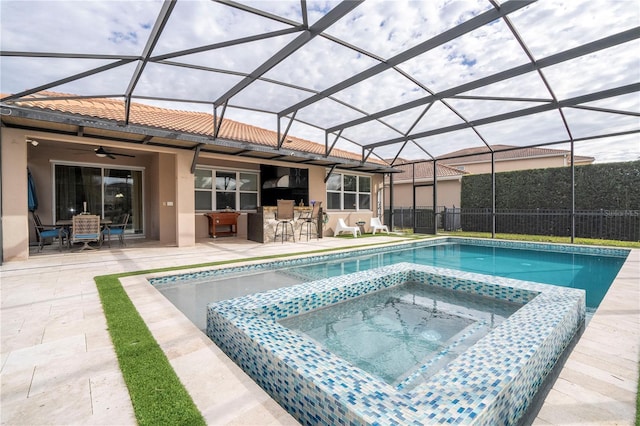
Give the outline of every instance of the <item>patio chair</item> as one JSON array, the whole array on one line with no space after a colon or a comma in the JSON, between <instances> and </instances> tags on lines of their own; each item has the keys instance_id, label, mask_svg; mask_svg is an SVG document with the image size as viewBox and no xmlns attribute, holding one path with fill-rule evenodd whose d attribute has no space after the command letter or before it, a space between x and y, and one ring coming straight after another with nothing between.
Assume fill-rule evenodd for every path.
<instances>
[{"instance_id":1,"label":"patio chair","mask_svg":"<svg viewBox=\"0 0 640 426\"><path fill-rule=\"evenodd\" d=\"M32 211L32 215L37 236L38 244L38 252L41 252L43 248L46 239L51 239L53 244L54 239L58 239L59 243L59 250L62 251L63 242L64 238L68 238L68 234L67 230L63 227L54 225L42 224L41 220L35 211Z\"/></svg>"},{"instance_id":2,"label":"patio chair","mask_svg":"<svg viewBox=\"0 0 640 426\"><path fill-rule=\"evenodd\" d=\"M96 249L88 244L91 242L96 242L100 247L102 242L101 235L100 215L90 215L80 214L72 217L71 245L80 242L85 243L79 250L92 249Z\"/></svg>"},{"instance_id":3,"label":"patio chair","mask_svg":"<svg viewBox=\"0 0 640 426\"><path fill-rule=\"evenodd\" d=\"M102 237L104 242L105 235L109 246L111 249L111 236L117 236L121 246L126 246L124 238L126 226L127 226L130 215L127 213L122 216L120 221L117 223L106 225L102 232Z\"/></svg>"},{"instance_id":4,"label":"patio chair","mask_svg":"<svg viewBox=\"0 0 640 426\"><path fill-rule=\"evenodd\" d=\"M356 238L357 234L361 233L360 228L357 226L347 226L343 219L339 217L334 234L334 236L336 236L343 232L348 232L352 233L354 238Z\"/></svg>"},{"instance_id":5,"label":"patio chair","mask_svg":"<svg viewBox=\"0 0 640 426\"><path fill-rule=\"evenodd\" d=\"M280 228L280 234L283 244L286 238L288 241L288 229L291 228L291 236L295 243L295 233L293 224L294 216L294 200L277 200L277 205L276 218L277 222L274 237L274 241L277 241L278 235L278 231Z\"/></svg>"},{"instance_id":6,"label":"patio chair","mask_svg":"<svg viewBox=\"0 0 640 426\"><path fill-rule=\"evenodd\" d=\"M375 235L376 231L385 231L389 235L389 231L387 225L383 225L378 217L372 217L370 223L370 225L372 229L372 234Z\"/></svg>"}]
</instances>

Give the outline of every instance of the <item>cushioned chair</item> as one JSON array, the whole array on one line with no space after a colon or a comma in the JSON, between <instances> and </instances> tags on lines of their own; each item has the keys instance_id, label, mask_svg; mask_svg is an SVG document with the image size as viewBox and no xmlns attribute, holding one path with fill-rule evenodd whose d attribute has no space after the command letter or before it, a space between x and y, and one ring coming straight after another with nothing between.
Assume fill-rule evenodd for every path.
<instances>
[{"instance_id":1,"label":"cushioned chair","mask_svg":"<svg viewBox=\"0 0 640 426\"><path fill-rule=\"evenodd\" d=\"M63 241L66 237L68 240L68 232L64 227L53 225L42 224L41 220L35 211L33 211L32 215L37 236L38 244L38 252L42 251L44 244L46 239L51 239L53 243L58 238L59 246L59 250L62 251Z\"/></svg>"},{"instance_id":2,"label":"cushioned chair","mask_svg":"<svg viewBox=\"0 0 640 426\"><path fill-rule=\"evenodd\" d=\"M112 224L106 225L102 232L103 242L106 236L106 238L110 248L111 248L111 236L117 236L121 246L126 246L124 238L126 228L130 215L131 214L124 214L118 222Z\"/></svg>"},{"instance_id":3,"label":"cushioned chair","mask_svg":"<svg viewBox=\"0 0 640 426\"><path fill-rule=\"evenodd\" d=\"M343 232L347 232L352 233L354 238L358 236L356 235L361 233L360 228L357 226L347 226L343 219L339 217L336 227L334 235L336 236Z\"/></svg>"},{"instance_id":4,"label":"cushioned chair","mask_svg":"<svg viewBox=\"0 0 640 426\"><path fill-rule=\"evenodd\" d=\"M295 243L295 233L293 224L294 218L294 200L277 200L276 220L277 220L274 236L274 241L277 241L278 235L278 230L280 230L280 235L283 243L289 236L289 226L291 230L291 237Z\"/></svg>"},{"instance_id":5,"label":"cushioned chair","mask_svg":"<svg viewBox=\"0 0 640 426\"><path fill-rule=\"evenodd\" d=\"M72 217L71 245L80 242L85 243L79 250L90 249L95 249L95 247L89 246L89 242L96 242L100 247L101 243L100 215L90 215L80 214Z\"/></svg>"},{"instance_id":6,"label":"cushioned chair","mask_svg":"<svg viewBox=\"0 0 640 426\"><path fill-rule=\"evenodd\" d=\"M370 225L372 229L372 234L374 234L375 236L376 231L385 231L389 235L389 231L387 226L382 224L379 218L377 217L372 217L370 223Z\"/></svg>"}]
</instances>

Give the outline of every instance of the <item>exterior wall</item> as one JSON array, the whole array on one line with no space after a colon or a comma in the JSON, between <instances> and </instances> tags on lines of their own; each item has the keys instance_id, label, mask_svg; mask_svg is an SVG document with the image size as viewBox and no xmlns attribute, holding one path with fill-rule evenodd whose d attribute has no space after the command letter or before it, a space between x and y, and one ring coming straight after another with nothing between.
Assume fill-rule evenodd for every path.
<instances>
[{"instance_id":1,"label":"exterior wall","mask_svg":"<svg viewBox=\"0 0 640 426\"><path fill-rule=\"evenodd\" d=\"M176 184L176 195L173 209L177 209L177 227L176 231L177 243L178 246L191 246L195 245L195 225L194 208L195 204L194 181L194 177L191 171L191 166L193 158L193 153L189 151L178 151L175 157L176 164L173 176L177 177Z\"/></svg>"},{"instance_id":2,"label":"exterior wall","mask_svg":"<svg viewBox=\"0 0 640 426\"><path fill-rule=\"evenodd\" d=\"M437 206L448 206L446 207L460 206L461 181L460 177L455 179L443 180L438 179L437 194ZM394 198L393 207L411 207L413 204L413 191L412 182L394 182L394 187L393 192ZM433 206L433 186L416 187L416 206ZM389 207L389 188L385 188L385 205Z\"/></svg>"},{"instance_id":3,"label":"exterior wall","mask_svg":"<svg viewBox=\"0 0 640 426\"><path fill-rule=\"evenodd\" d=\"M39 131L1 128L2 168L2 244L4 261L28 259L29 253L29 241L36 242L35 230L27 207L27 166L31 170L37 189L39 204L37 211L44 223L54 222L53 189L53 162L104 167L114 166L143 169L143 216L145 237L166 244L174 244L178 246L190 246L195 244L197 238L208 238L207 220L201 213L194 210L194 181L191 172L193 152L155 146L141 145L135 147L135 157L117 157L117 161L107 158L98 158L93 151L99 146L116 151L126 148L130 150L133 146L102 139L98 140L84 137L60 135ZM325 226L324 236L332 236L338 216L344 218L347 223L352 225L361 220L366 222L365 231L369 230L369 219L375 214L378 203L377 192L384 187L382 175L372 175L371 210L352 212L329 212L329 221ZM309 199L323 202L326 212L326 187L324 180L328 169L324 166L296 165L284 162L268 161L269 164L287 167L306 167L309 171ZM211 154L201 154L197 164L235 170L258 170L265 160L247 158L237 162L237 157L227 157ZM244 212L238 219L238 238L246 238L247 226L247 216ZM42 141L36 148L25 141L28 137Z\"/></svg>"},{"instance_id":4,"label":"exterior wall","mask_svg":"<svg viewBox=\"0 0 640 426\"><path fill-rule=\"evenodd\" d=\"M103 140L52 134L46 132L1 128L2 146L3 261L26 260L29 254L29 244L36 241L35 229L27 207L27 166L31 171L36 187L39 203L37 211L43 223L53 223L53 163L61 163L105 167L116 165L120 167L130 167L144 170L144 223L145 237L175 244L191 245L195 243L193 235L193 178L190 172L192 154L184 151L181 165L177 163L175 150L152 147L141 147L135 158L119 157L116 164L112 159L97 157L92 150L101 145L117 151L122 145ZM177 237L177 222L175 210L177 205L176 177L178 164L189 174L188 180L183 176L182 206L192 214L182 224L183 231L181 241ZM42 141L37 147L25 142L29 137ZM174 201L174 206L160 208L163 200Z\"/></svg>"},{"instance_id":5,"label":"exterior wall","mask_svg":"<svg viewBox=\"0 0 640 426\"><path fill-rule=\"evenodd\" d=\"M562 155L554 156L534 158L527 158L495 161L495 166L496 172L544 168L569 166L569 157ZM491 173L491 162L466 163L464 157L457 163L447 163L448 166L456 168L460 166L464 167L464 171L471 174L476 174Z\"/></svg>"},{"instance_id":6,"label":"exterior wall","mask_svg":"<svg viewBox=\"0 0 640 426\"><path fill-rule=\"evenodd\" d=\"M157 178L158 203L151 208L158 211L159 227L159 241L166 244L173 244L178 242L177 234L178 230L178 225L176 221L178 205L178 197L176 191L176 171L177 163L175 155L160 153L158 163L160 172Z\"/></svg>"},{"instance_id":7,"label":"exterior wall","mask_svg":"<svg viewBox=\"0 0 640 426\"><path fill-rule=\"evenodd\" d=\"M315 201L322 202L323 209L326 210L327 203L326 198L326 184L325 186L324 181L326 174L326 169L323 167L309 167L309 200L313 200Z\"/></svg>"},{"instance_id":8,"label":"exterior wall","mask_svg":"<svg viewBox=\"0 0 640 426\"><path fill-rule=\"evenodd\" d=\"M3 261L27 260L29 251L29 235L28 230L29 226L27 191L27 144L20 132L2 127L0 131L1 166L2 182L1 198L2 204L2 253Z\"/></svg>"}]
</instances>

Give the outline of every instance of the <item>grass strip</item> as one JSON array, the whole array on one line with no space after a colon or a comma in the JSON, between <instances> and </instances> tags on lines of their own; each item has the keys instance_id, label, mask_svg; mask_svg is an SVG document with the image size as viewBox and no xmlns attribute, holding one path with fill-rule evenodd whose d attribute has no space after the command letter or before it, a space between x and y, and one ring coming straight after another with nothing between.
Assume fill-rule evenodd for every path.
<instances>
[{"instance_id":1,"label":"grass strip","mask_svg":"<svg viewBox=\"0 0 640 426\"><path fill-rule=\"evenodd\" d=\"M118 275L95 277L108 327L119 363L134 409L136 420L139 425L206 425L205 420L179 379L162 350L157 343L120 283Z\"/></svg>"}]
</instances>

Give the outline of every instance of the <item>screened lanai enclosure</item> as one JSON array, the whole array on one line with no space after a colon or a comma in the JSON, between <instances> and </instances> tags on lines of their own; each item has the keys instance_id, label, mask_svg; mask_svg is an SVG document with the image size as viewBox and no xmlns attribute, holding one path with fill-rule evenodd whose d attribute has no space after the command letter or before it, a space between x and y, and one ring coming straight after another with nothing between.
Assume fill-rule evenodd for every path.
<instances>
[{"instance_id":1,"label":"screened lanai enclosure","mask_svg":"<svg viewBox=\"0 0 640 426\"><path fill-rule=\"evenodd\" d=\"M57 2L5 1L1 3L1 97L3 126L18 126L10 118L44 119L64 124L72 118L79 128L99 127L138 131L129 121L132 101L179 110L201 111L212 114L209 137L176 132L170 136L179 148L197 153L234 149L234 155L249 156L256 147L251 141L234 141L218 136L225 119L231 119L277 132L276 150L286 159L288 138L292 135L320 143L325 149L312 154L329 158L336 148L358 153L360 165L375 160L389 165L374 172L392 175L396 165L439 160L443 154L468 148L480 148L494 159L499 144L519 148L543 145L571 152L570 220L575 220L574 153L596 153L604 159L637 160L640 154L640 9L636 1L587 0L579 2L557 1L377 1L284 0L280 1L168 1L124 1ZM123 99L122 115L110 120L74 116L74 111L46 115L23 104L34 97L43 100ZM432 199L416 199L413 205L431 206L432 226L447 215L436 216L438 176L434 172ZM357 164L327 164L327 180L335 169L357 168ZM492 202L486 207L495 211L495 172L492 176ZM153 141L142 139L123 143L153 145ZM389 205L378 208L394 213L393 196Z\"/></svg>"}]
</instances>

